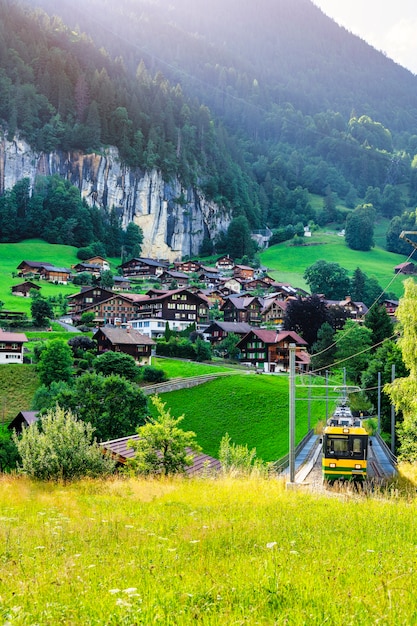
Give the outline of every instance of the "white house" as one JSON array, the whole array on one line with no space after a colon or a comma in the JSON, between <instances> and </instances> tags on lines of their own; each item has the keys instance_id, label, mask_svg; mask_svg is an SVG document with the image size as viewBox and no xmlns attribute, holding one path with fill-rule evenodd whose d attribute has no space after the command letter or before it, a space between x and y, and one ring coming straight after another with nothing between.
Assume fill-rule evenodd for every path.
<instances>
[{"instance_id":1,"label":"white house","mask_svg":"<svg viewBox=\"0 0 417 626\"><path fill-rule=\"evenodd\" d=\"M17 333L7 332L0 330L0 364L19 363L23 363L23 357L24 343L28 342L26 335L22 333Z\"/></svg>"}]
</instances>

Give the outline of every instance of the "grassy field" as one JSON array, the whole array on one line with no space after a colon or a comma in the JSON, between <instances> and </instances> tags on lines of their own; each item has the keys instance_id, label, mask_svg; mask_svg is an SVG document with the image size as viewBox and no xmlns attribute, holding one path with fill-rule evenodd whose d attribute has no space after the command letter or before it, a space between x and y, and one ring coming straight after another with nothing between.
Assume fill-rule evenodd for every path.
<instances>
[{"instance_id":1,"label":"grassy field","mask_svg":"<svg viewBox=\"0 0 417 626\"><path fill-rule=\"evenodd\" d=\"M166 626L270 625L313 626L381 625L392 626L416 624L417 606L415 575L417 535L415 495L407 500L393 497L373 498L347 494L333 497L288 491L280 480L243 479L141 480L84 481L67 485L34 483L24 478L2 477L0 481L0 623L14 625L112 626L162 624Z\"/></svg>"},{"instance_id":2,"label":"grassy field","mask_svg":"<svg viewBox=\"0 0 417 626\"><path fill-rule=\"evenodd\" d=\"M288 452L289 394L289 380L287 376L273 376L249 374L216 379L201 386L162 394L161 397L174 416L184 415L182 428L196 432L198 442L205 453L217 457L221 438L227 432L233 443L247 445L250 449L256 448L258 458L268 461L278 460ZM297 444L308 431L308 404L306 388L299 386L296 390L296 436ZM311 395L311 426L325 418L325 390L321 387L317 386ZM322 383L321 379L316 379L317 385ZM298 378L298 386L303 381Z\"/></svg>"},{"instance_id":3,"label":"grassy field","mask_svg":"<svg viewBox=\"0 0 417 626\"><path fill-rule=\"evenodd\" d=\"M34 366L21 364L9 364L5 365L0 365L0 422L8 422L12 419L21 411L25 411L30 409L33 396L39 384L39 380Z\"/></svg>"},{"instance_id":4,"label":"grassy field","mask_svg":"<svg viewBox=\"0 0 417 626\"><path fill-rule=\"evenodd\" d=\"M159 368L164 370L169 378L184 378L220 372L225 372L230 371L231 366L227 365L216 365L214 361L213 364L207 364L189 361L184 361L176 359L152 357L152 366Z\"/></svg>"},{"instance_id":5,"label":"grassy field","mask_svg":"<svg viewBox=\"0 0 417 626\"><path fill-rule=\"evenodd\" d=\"M23 279L18 277L13 278L12 274L17 272L16 268L22 260L47 262L59 267L70 268L80 260L76 257L77 248L69 246L49 244L41 240L34 239L12 244L0 244L0 300L4 302L4 309L26 312L29 316L30 308L30 299L12 295L11 286L21 283ZM45 296L57 295L61 293L65 295L76 293L80 290L79 286L71 284L65 285L57 285L44 281L33 281L41 286L41 293ZM121 261L117 259L108 259L112 264L112 270Z\"/></svg>"},{"instance_id":6,"label":"grassy field","mask_svg":"<svg viewBox=\"0 0 417 626\"><path fill-rule=\"evenodd\" d=\"M344 238L334 234L328 234L321 232L316 232L308 241L308 245L302 246L292 246L287 242L273 246L261 253L261 264L267 266L271 276L277 280L284 282L288 282L297 287L309 289L302 276L306 268L322 258L328 262L335 262L347 269L351 276L358 265L369 277L375 277L378 281L382 288L395 293L398 298L403 294L402 276L395 277L393 268L407 259L403 256L388 252L380 247L376 247L368 252L353 251L346 246Z\"/></svg>"}]
</instances>

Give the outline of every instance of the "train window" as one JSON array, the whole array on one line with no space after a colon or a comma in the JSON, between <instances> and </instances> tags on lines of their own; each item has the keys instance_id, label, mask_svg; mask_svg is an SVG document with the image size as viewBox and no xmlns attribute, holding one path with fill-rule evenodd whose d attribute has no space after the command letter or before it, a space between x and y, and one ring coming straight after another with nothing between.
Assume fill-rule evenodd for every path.
<instances>
[{"instance_id":1,"label":"train window","mask_svg":"<svg viewBox=\"0 0 417 626\"><path fill-rule=\"evenodd\" d=\"M331 454L346 453L348 452L348 438L344 439L335 438L335 439L328 437L326 444L327 452Z\"/></svg>"},{"instance_id":2,"label":"train window","mask_svg":"<svg viewBox=\"0 0 417 626\"><path fill-rule=\"evenodd\" d=\"M353 440L352 451L355 453L361 453L362 449L362 443L360 438L353 438Z\"/></svg>"}]
</instances>

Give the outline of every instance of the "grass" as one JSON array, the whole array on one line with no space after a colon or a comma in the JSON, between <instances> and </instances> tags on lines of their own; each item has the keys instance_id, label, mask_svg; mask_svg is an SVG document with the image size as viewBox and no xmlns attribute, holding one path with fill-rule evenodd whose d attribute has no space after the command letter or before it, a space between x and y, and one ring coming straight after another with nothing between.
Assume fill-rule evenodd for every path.
<instances>
[{"instance_id":1,"label":"grass","mask_svg":"<svg viewBox=\"0 0 417 626\"><path fill-rule=\"evenodd\" d=\"M22 364L7 364L5 365L0 365L0 413L2 422L9 422L21 411L29 410L32 402L33 396L39 384L39 380L34 366Z\"/></svg>"},{"instance_id":2,"label":"grass","mask_svg":"<svg viewBox=\"0 0 417 626\"><path fill-rule=\"evenodd\" d=\"M218 458L220 440L227 432L233 443L247 445L249 449L256 448L257 456L265 461L275 461L287 454L289 437L288 431L289 415L289 381L287 376L274 376L249 374L220 378L196 387L165 393L161 397L174 416L185 415L181 427L186 430L193 430L197 435L197 440L204 452ZM296 436L297 444L308 431L308 409L307 390L300 386L296 391L297 396L296 407ZM324 388L317 387L312 395L311 410L311 425L324 419L325 413ZM317 383L323 382L317 378Z\"/></svg>"},{"instance_id":3,"label":"grass","mask_svg":"<svg viewBox=\"0 0 417 626\"><path fill-rule=\"evenodd\" d=\"M293 286L303 288L308 290L308 286L302 277L305 269L317 261L323 259L329 262L335 262L347 269L351 276L358 266L370 277L375 277L383 289L393 292L399 298L403 292L402 276L395 277L393 267L406 260L404 256L388 252L377 246L368 252L354 251L347 247L343 238L335 234L328 234L321 232L313 233L306 246L292 246L287 242L273 246L261 253L261 264L268 267L269 274L277 280L291 283Z\"/></svg>"},{"instance_id":4,"label":"grass","mask_svg":"<svg viewBox=\"0 0 417 626\"><path fill-rule=\"evenodd\" d=\"M3 477L0 481L0 508L2 513L0 529L0 622L22 626L32 624L75 626L163 624L167 626L208 626L245 624L306 626L359 624L363 626L413 624L417 613L414 574L417 538L415 497L409 500L352 496L330 497L287 491L280 480L243 479L141 480L83 481L68 485L35 483L23 478Z\"/></svg>"},{"instance_id":5,"label":"grass","mask_svg":"<svg viewBox=\"0 0 417 626\"><path fill-rule=\"evenodd\" d=\"M231 367L227 365L206 364L189 361L184 361L175 359L152 357L152 366L156 367L165 371L169 378L185 378L220 372L225 372L230 371Z\"/></svg>"}]
</instances>

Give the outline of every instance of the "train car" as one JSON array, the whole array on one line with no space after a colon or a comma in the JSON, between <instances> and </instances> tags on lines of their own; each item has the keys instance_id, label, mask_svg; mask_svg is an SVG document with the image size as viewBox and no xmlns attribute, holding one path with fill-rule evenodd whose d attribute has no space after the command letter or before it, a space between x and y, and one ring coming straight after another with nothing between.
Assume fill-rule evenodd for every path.
<instances>
[{"instance_id":1,"label":"train car","mask_svg":"<svg viewBox=\"0 0 417 626\"><path fill-rule=\"evenodd\" d=\"M322 466L323 480L330 482L338 480L365 480L367 476L367 463L369 436L360 419L353 416L346 400L342 400L337 407L333 415L328 421L323 433Z\"/></svg>"}]
</instances>

